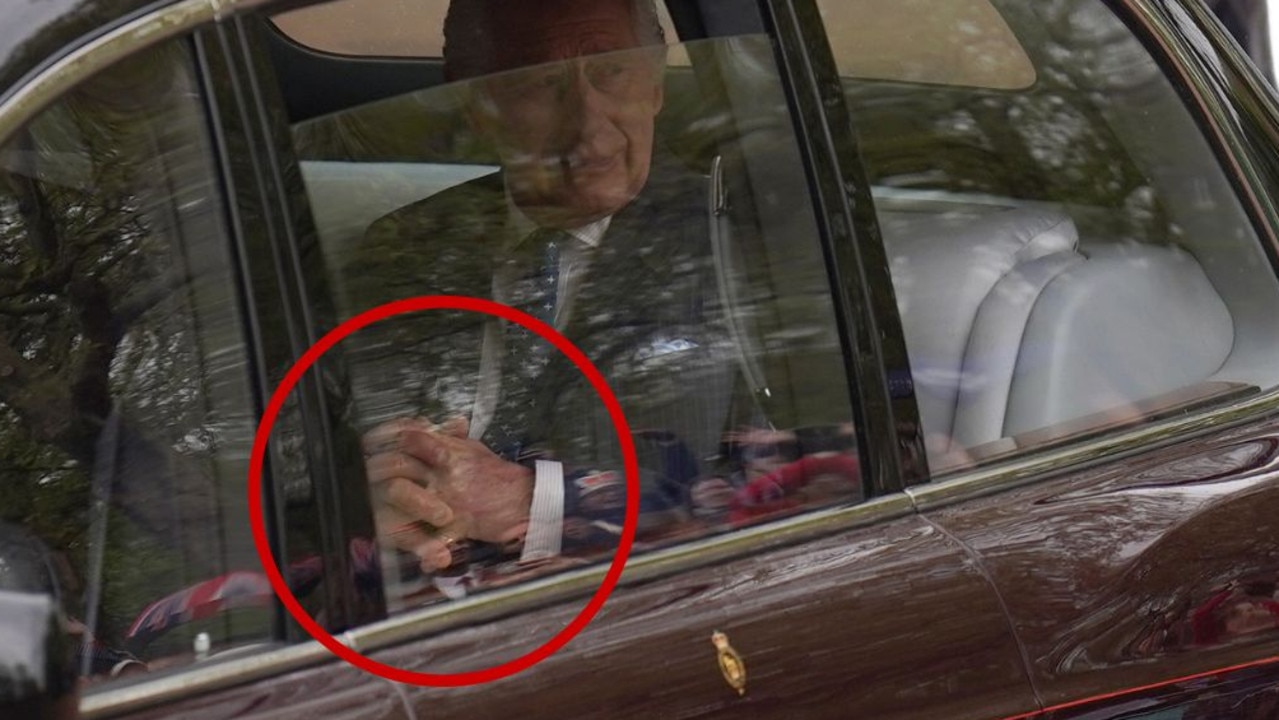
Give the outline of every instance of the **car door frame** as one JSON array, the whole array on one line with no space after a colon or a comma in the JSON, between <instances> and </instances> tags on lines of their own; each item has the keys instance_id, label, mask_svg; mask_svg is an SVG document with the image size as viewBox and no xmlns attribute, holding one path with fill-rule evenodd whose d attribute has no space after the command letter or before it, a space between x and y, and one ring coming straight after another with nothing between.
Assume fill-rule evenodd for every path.
<instances>
[{"instance_id":1,"label":"car door frame","mask_svg":"<svg viewBox=\"0 0 1279 720\"><path fill-rule=\"evenodd\" d=\"M858 165L854 124L848 114L814 5L802 0L772 0L762 3L788 88L819 216L852 383L865 432L864 446L881 503L872 502L876 510L926 512L1041 480L1044 476L1085 467L1100 457L1113 458L1162 447L1255 420L1277 410L1275 392L1224 407L1121 432L1093 441L958 474L938 484L917 485L928 479L917 435L917 409L894 385L902 372L909 379L904 350L876 345L884 338L901 342L900 320L891 294L874 294L891 286L884 249L879 240L868 189ZM1239 121L1224 110L1239 99L1201 70L1209 61L1201 56L1199 65L1172 60L1180 53L1204 52L1182 40L1171 28L1186 30L1187 17L1204 24L1199 32L1216 32L1195 5L1184 18L1145 0L1111 3L1112 9L1139 31L1164 68L1179 77L1181 89L1193 97L1217 154L1233 171L1231 176L1274 262L1276 215L1270 193L1258 193L1258 184L1276 188L1275 164L1258 151L1258 137L1275 137L1274 97L1255 82L1255 73L1232 57L1227 65L1239 82L1249 106L1265 108ZM849 522L876 522L880 513L867 513L855 521L846 509L828 518L810 517L760 530L761 537L809 538ZM420 630L448 626L415 618L381 628L381 638L371 634L365 646L371 649L413 639ZM741 547L726 551L714 541L694 544L679 571L739 556ZM654 579L675 572L669 565L658 570L640 561L633 579ZM570 581L546 598L566 598L590 585ZM891 491L905 486L910 508L899 507ZM900 433L915 412L916 429ZM478 617L497 618L512 610L508 608ZM1120 688L1121 694L1150 688ZM1063 711L1061 704L1046 710Z\"/></svg>"},{"instance_id":2,"label":"car door frame","mask_svg":"<svg viewBox=\"0 0 1279 720\"><path fill-rule=\"evenodd\" d=\"M239 312L245 334L249 383L254 405L261 412L278 376L315 339L307 335L315 325L261 310L267 306L304 308L281 231L285 231L274 211L276 187L263 158L267 153L248 118L252 76L237 67L234 37L220 21L262 4L257 0L219 5L201 0L180 0L119 10L120 14L83 27L82 34L74 35L75 24L41 38L63 43L55 52L41 58L16 53L14 66L31 68L6 90L0 104L0 143L82 82L91 81L95 73L145 48L165 41L188 44L207 117L232 260ZM85 717L109 716L187 696L194 689L212 689L236 684L260 675L257 662L275 666L273 672L325 661L329 655L320 647L271 648L303 637L276 602L271 633L258 648L254 664L230 663L185 666L159 678L125 686L114 684L87 692L80 706ZM350 555L328 518L344 516L331 510L335 505L347 508L357 527L365 518L371 535L371 511L363 493L339 494L334 467L340 454L327 443L314 443L306 474L320 477L318 488L296 514L312 517L316 535L309 544L323 548L322 605L336 623L347 625L381 617L385 608L368 602L357 608L349 584L337 581L348 576ZM283 464L273 447L265 462L262 503L267 517L266 537L272 552L288 558L282 516L270 467ZM330 437L327 413L309 408L326 408L327 397L320 383L313 380L300 391L308 408L296 420L309 438Z\"/></svg>"},{"instance_id":3,"label":"car door frame","mask_svg":"<svg viewBox=\"0 0 1279 720\"><path fill-rule=\"evenodd\" d=\"M918 415L910 389L909 371L882 243L859 240L862 233L878 238L868 185L861 174L854 131L841 94L832 96L830 79L838 77L813 0L741 0L758 6L764 29L777 37L776 53L811 186L818 187L813 202L836 309L835 314L853 396L849 401L858 425L858 449L864 475L870 478L870 494L896 507L905 497L896 492L927 475ZM318 240L305 194L289 145L288 125L280 113L285 103L268 88L275 81L265 43L251 37L255 29L240 26L260 74L256 113L260 132L272 138L276 177L290 179L279 196L279 220L290 225L293 240L302 244L299 256L317 255ZM704 29L713 35L740 28L743 20L711 0L691 0L684 9L696 8ZM596 584L598 570L566 574L564 592L572 595ZM798 519L793 522L804 534L839 525ZM696 565L707 565L727 555L708 549L705 558L691 561ZM629 563L627 577L639 577L638 565L646 565L640 558ZM777 530L778 537L792 537L795 531L785 522ZM668 559L652 563L672 573ZM325 295L324 286L311 284L308 290ZM722 551L730 554L742 552L741 548ZM737 547L739 541L718 544ZM401 632L385 636L405 637Z\"/></svg>"},{"instance_id":4,"label":"car door frame","mask_svg":"<svg viewBox=\"0 0 1279 720\"><path fill-rule=\"evenodd\" d=\"M861 456L871 480L872 499L860 505L813 511L794 518L657 551L629 562L622 590L676 576L691 577L697 570L803 542L912 516L910 498L899 490L926 477L922 440L886 256L878 234L867 182L861 173L855 136L818 11L811 0L757 0L764 28L774 38L776 54L814 198L851 387L856 389L850 403L857 414ZM541 579L532 586L497 590L467 601L464 609L456 604L413 611L345 633L350 644L364 654L410 643L416 647L428 636L460 626L507 619L525 609L580 598L597 587L604 569L588 568ZM717 3L703 3L708 10L699 18L711 32L740 25L741 18L713 11ZM304 218L296 236L313 233L304 204L281 210L289 218ZM276 116L263 132L275 134L278 147L287 145L288 125ZM949 548L949 560L972 571L963 549L943 538L938 541ZM969 572L969 585L978 596L989 591L989 583L976 572ZM1010 697L1028 698L1027 686L1018 679L1009 689ZM1012 639L998 612L994 612L1002 639ZM1015 651L1008 645L1010 664L1020 668ZM295 161L286 158L282 176ZM271 109L263 108L259 116L269 118ZM267 104L284 105L278 97ZM306 203L293 192L294 202Z\"/></svg>"},{"instance_id":5,"label":"car door frame","mask_svg":"<svg viewBox=\"0 0 1279 720\"><path fill-rule=\"evenodd\" d=\"M1078 465L1085 452L1084 448L1073 448L1053 453L1049 457L1032 459L1010 466L1004 465L965 475L962 489L953 483L923 487L910 491L913 508L896 508L888 512L910 512L921 507L955 503L972 496L1010 487L1024 479L1037 478L1045 468ZM1276 403L1274 397L1263 397L1217 412L1182 421L1163 423L1087 447L1087 452L1120 452L1185 439L1187 433L1238 424L1275 411ZM1275 130L1273 96L1250 88L1245 91L1264 111L1251 121L1255 127L1237 127L1225 134L1229 145L1251 159L1252 167L1245 170L1268 188L1279 187L1274 165L1249 148L1254 141L1248 139L1253 132L1272 137ZM847 521L857 513L844 513L816 521L801 522L787 526L781 534L790 533L790 538L809 537L814 532L825 533ZM199 17L189 28L214 20L213 13L202 3L175 3L171 8L179 6ZM1269 222L1265 227L1273 228L1276 214L1272 203L1267 200L1257 200ZM1192 83L1202 91L1212 83L1208 78L1197 78ZM285 667L300 667L296 658L275 667L276 672ZM77 77L72 74L43 89L56 88L57 83L69 83ZM883 498L894 501L875 505L875 511L884 510L883 505L899 505L897 498ZM845 199L831 198L832 207L846 207ZM259 3L240 3L231 9L238 11ZM318 656L313 652L308 662L323 661L322 648ZM849 253L848 247L831 249L834 254ZM23 98L21 102L40 103L36 96ZM1223 117L1217 117L1216 123L1235 122ZM164 31L173 34L180 32L169 25ZM1243 70L1239 75L1247 81L1251 74ZM834 211L847 219L847 209ZM1180 52L1194 52L1193 48L1180 47ZM889 371L881 371L886 385ZM96 57L108 56L112 50L106 50ZM94 702L88 702L89 710L94 710ZM798 61L803 57L802 53L792 59ZM847 305L854 305L853 301L845 299ZM140 21L137 26L148 24Z\"/></svg>"},{"instance_id":6,"label":"car door frame","mask_svg":"<svg viewBox=\"0 0 1279 720\"><path fill-rule=\"evenodd\" d=\"M212 4L194 0L179 0L116 19L34 75L4 103L4 120L17 126L93 72L145 46L188 34L197 54L228 204L228 226L233 232L245 320L253 359L254 389L259 407L263 406L281 369L313 342L319 325L309 311L304 258L297 252L296 233L314 232L281 208L298 207L298 185L284 182L291 169L279 162L281 150L263 129L272 126L270 105L261 101L261 68L249 68L254 54L246 50L241 16L267 3L257 0ZM331 658L317 643L307 643L259 653L251 664L188 668L162 678L90 693L81 705L86 717L107 717L321 663ZM654 559L628 577L634 582L744 554L748 550L778 546L907 513L906 497L896 494L865 505L819 512L795 520L680 549ZM367 533L358 516L353 523L330 522L350 495L337 480L350 467L351 455L328 451L329 442L318 442L308 460L318 478L316 500L305 510L319 520L315 544L324 548L325 578L349 578L347 541ZM876 486L882 491L900 487L901 434L890 419L863 413L859 425L876 426L885 460L877 461ZM838 227L839 241L827 241L827 256L838 258L837 278L860 277L849 248L851 228L846 200L831 194L823 214ZM307 437L334 440L331 400L317 382L304 385L301 418ZM323 590L323 608L336 616L335 626L356 625L381 615L375 605L373 616L354 614L349 588L335 580ZM390 644L443 624L418 619L409 627L374 627L355 637L356 644L369 648ZM598 581L593 570L560 581L558 590L540 596L538 602L579 595ZM784 53L792 67L810 67L801 34L791 27ZM269 527L277 530L288 524L268 480L263 500ZM805 135L807 153L817 158L832 129L824 122ZM296 641L302 636L277 606L276 641ZM886 380L875 362L860 361L859 372L869 372L881 398L887 397ZM769 17L794 25L789 2L768 2ZM511 600L498 598L490 611L473 615L475 619L509 613ZM856 283L840 279L845 309L864 302L851 296ZM847 354L876 358L880 351L863 331L861 339L871 345ZM845 139L845 166L849 167L850 128L845 122L835 134ZM285 538L272 534L272 551L288 558ZM829 166L823 169L827 194L839 192ZM806 101L807 111L822 119L820 102ZM353 505L360 511L372 526L366 499ZM264 315L262 309L278 304L285 310L277 316ZM274 448L269 451L268 464L284 464ZM811 77L796 86L817 87ZM809 39L825 37L809 28Z\"/></svg>"},{"instance_id":7,"label":"car door frame","mask_svg":"<svg viewBox=\"0 0 1279 720\"><path fill-rule=\"evenodd\" d=\"M1261 75L1229 38L1208 9L1200 3L1160 3L1149 0L1107 0L1106 5L1136 34L1183 97L1220 162L1275 271L1279 272L1275 192L1279 189L1279 165L1272 151L1279 136L1279 103ZM973 470L960 470L934 479L930 484L906 489L919 512L947 526L940 514L993 494L1015 491L1033 498L1040 489L1050 496L1049 486L1083 489L1090 486L1089 471L1113 470L1117 464L1140 453L1171 452L1175 446L1210 447L1214 443L1252 435L1249 427L1279 413L1279 391L1269 389L1226 405L1195 410L1182 416L1110 433L1089 441ZM1064 698L1053 686L1036 687L1046 695L1042 716L1051 718L1104 717L1107 710L1134 712L1228 690L1234 686L1251 687L1261 683L1256 676L1279 678L1279 657L1243 650L1232 655L1217 653L1230 662L1224 667L1198 667L1191 675L1172 668L1195 664L1168 664L1169 671L1143 674L1129 669L1128 680ZM999 563L978 549L978 556L990 566L1001 594L1012 598L1025 589L1000 576ZM968 543L973 533L955 532L961 541ZM998 498L1001 503L1015 502L1011 496ZM1268 646L1264 639L1253 645ZM1247 476L1247 467L1237 474Z\"/></svg>"},{"instance_id":8,"label":"car door frame","mask_svg":"<svg viewBox=\"0 0 1279 720\"><path fill-rule=\"evenodd\" d=\"M331 326L332 313L309 285L323 274L315 269L316 255L299 252L294 221L278 209L296 205L297 184L284 180L290 169L279 162L281 150L264 130L270 123L260 114L270 109L261 100L261 73L240 29L243 17L231 17L194 35L211 116L210 124L218 138L234 224L247 319L259 363L259 409L263 408L291 366L320 339L321 330ZM289 398L296 412L285 410L272 433L289 432L301 440L302 452L286 458L278 437L269 442L263 470L263 512L272 554L284 565L318 555L322 568L318 587L307 596L313 612L321 610L332 633L385 617L385 603L380 594L364 597L348 579L355 576L352 541L374 537L371 504L362 486L344 479L363 474L363 457L355 437L338 431L344 400L333 388L340 386L339 369L321 361L299 380ZM290 640L302 640L307 635L290 619L284 623Z\"/></svg>"}]
</instances>

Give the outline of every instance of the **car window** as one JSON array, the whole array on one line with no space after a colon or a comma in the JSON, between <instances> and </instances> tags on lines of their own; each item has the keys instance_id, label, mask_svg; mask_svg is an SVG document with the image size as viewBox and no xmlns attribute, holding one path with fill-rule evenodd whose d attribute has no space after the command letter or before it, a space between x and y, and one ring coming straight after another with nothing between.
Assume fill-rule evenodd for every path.
<instances>
[{"instance_id":1,"label":"car window","mask_svg":"<svg viewBox=\"0 0 1279 720\"><path fill-rule=\"evenodd\" d=\"M894 81L866 79L859 64L840 64L846 95L858 129L900 310L932 469L939 472L1010 457L1182 414L1276 385L1273 357L1279 338L1272 316L1279 292L1272 267L1204 131L1166 73L1127 25L1096 0L1024 3L991 1L1003 23L983 22L970 2L900 2L902 37L917 31L907 16L971 16L949 26L953 41L932 43L926 55L904 42L901 50L881 44L885 64L900 63L914 74ZM861 20L864 14L887 20L871 3L818 0L825 23L849 32L880 27ZM1033 63L1033 81L1020 87L989 87L952 68L971 66L998 77L1025 77L1019 57L1006 51L1005 28ZM967 39L993 36L995 51ZM831 44L861 41L846 34Z\"/></svg>"},{"instance_id":2,"label":"car window","mask_svg":"<svg viewBox=\"0 0 1279 720\"><path fill-rule=\"evenodd\" d=\"M763 34L678 43L668 34L668 47L623 50L479 75L295 124L294 139L340 314L347 317L395 299L442 294L494 299L553 324L600 368L619 400L636 441L641 469L639 549L652 548L863 497L848 382L811 200L771 44ZM609 558L624 514L620 451L613 427L586 380L545 343L521 328L481 316L435 311L380 323L345 342L357 426L365 435L396 418L468 419L467 437L516 462L560 462L564 474L560 558L565 564ZM595 200L536 194L546 176L519 149L524 133L553 132L565 122L551 111L575 77L584 77L602 97L626 98L614 106L634 147L622 173L598 160ZM412 553L401 553L387 573L388 597L418 604L456 591L457 579L426 572ZM522 572L521 550L485 545L472 553L467 584L498 584ZM643 163L645 176L617 191L631 199L599 217L568 216L587 201L608 204L610 182ZM673 49L692 59L687 66L664 62Z\"/></svg>"},{"instance_id":3,"label":"car window","mask_svg":"<svg viewBox=\"0 0 1279 720\"><path fill-rule=\"evenodd\" d=\"M41 538L51 549L77 641L82 672L91 682L164 671L228 649L269 639L272 593L259 569L248 528L245 486L248 452L256 421L248 383L247 361L220 192L192 59L185 44L171 43L146 50L92 78L43 111L0 148L0 401L0 515Z\"/></svg>"}]
</instances>

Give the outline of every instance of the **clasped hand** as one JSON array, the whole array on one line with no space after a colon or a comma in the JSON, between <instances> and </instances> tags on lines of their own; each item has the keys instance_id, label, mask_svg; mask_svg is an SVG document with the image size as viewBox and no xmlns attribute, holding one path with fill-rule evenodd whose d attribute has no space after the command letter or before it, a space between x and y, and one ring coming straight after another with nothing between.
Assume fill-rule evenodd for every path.
<instances>
[{"instance_id":1,"label":"clasped hand","mask_svg":"<svg viewBox=\"0 0 1279 720\"><path fill-rule=\"evenodd\" d=\"M456 418L438 426L422 418L400 418L379 426L365 434L362 440L379 539L416 556L425 572L446 568L452 563L451 543L467 538L504 545L520 541L527 531L533 484L532 470L500 458L480 442L467 438L469 426L465 418Z\"/></svg>"}]
</instances>

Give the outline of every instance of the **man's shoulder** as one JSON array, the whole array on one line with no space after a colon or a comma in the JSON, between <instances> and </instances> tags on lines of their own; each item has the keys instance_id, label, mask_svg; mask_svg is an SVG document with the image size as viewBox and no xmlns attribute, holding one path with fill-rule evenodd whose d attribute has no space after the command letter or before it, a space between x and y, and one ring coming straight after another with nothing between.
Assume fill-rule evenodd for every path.
<instances>
[{"instance_id":1,"label":"man's shoulder","mask_svg":"<svg viewBox=\"0 0 1279 720\"><path fill-rule=\"evenodd\" d=\"M379 218L366 230L364 246L380 242L406 240L415 242L429 240L433 243L459 238L468 240L484 233L504 204L504 188L501 173L492 173L447 189L400 208Z\"/></svg>"},{"instance_id":2,"label":"man's shoulder","mask_svg":"<svg viewBox=\"0 0 1279 720\"><path fill-rule=\"evenodd\" d=\"M709 233L707 223L709 215L708 177L674 160L657 156L644 188L631 204L616 215L610 228L609 238L628 238L622 247L612 247L613 251L627 255L670 260L672 256L703 253Z\"/></svg>"},{"instance_id":3,"label":"man's shoulder","mask_svg":"<svg viewBox=\"0 0 1279 720\"><path fill-rule=\"evenodd\" d=\"M708 175L689 167L677 159L664 153L655 154L646 185L637 199L643 203L651 206L664 213L682 215L689 215L706 210L708 183Z\"/></svg>"},{"instance_id":4,"label":"man's shoulder","mask_svg":"<svg viewBox=\"0 0 1279 720\"><path fill-rule=\"evenodd\" d=\"M503 216L504 191L500 174L494 173L450 188L391 212L372 223L350 257L346 258L339 270L353 300L362 306L391 299L421 294L483 294L489 284L491 253L483 251L485 243L497 241L495 226Z\"/></svg>"}]
</instances>

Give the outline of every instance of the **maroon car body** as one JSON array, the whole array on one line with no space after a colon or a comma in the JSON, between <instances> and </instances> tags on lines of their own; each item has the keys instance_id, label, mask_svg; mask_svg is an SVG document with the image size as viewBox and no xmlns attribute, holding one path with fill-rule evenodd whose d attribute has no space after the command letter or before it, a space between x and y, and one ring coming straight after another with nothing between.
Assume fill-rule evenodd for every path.
<instances>
[{"instance_id":1,"label":"maroon car body","mask_svg":"<svg viewBox=\"0 0 1279 720\"><path fill-rule=\"evenodd\" d=\"M687 487L666 526L645 528L618 586L588 628L536 666L480 686L438 687L397 684L339 661L266 595L246 507L262 502L269 547L306 610L343 643L387 667L438 675L494 667L534 651L575 618L606 576L604 562L498 582L451 602L378 547L358 440L369 391L358 358L321 364L297 388L271 439L262 498L246 498L244 479L257 418L288 367L326 331L361 308L357 282L342 274L370 223L424 196L493 171L495 156L469 144L434 51L387 29L437 22L443 3L395 4L63 0L14 6L0 26L0 385L0 509L50 546L69 614L87 626L82 644L121 661L94 670L82 649L81 712L87 718L697 717L1266 719L1279 717L1279 383L1272 322L1279 314L1279 102L1206 6L1194 0L1062 0L1031 5L994 0L894 4L892 9L814 0L669 0L662 9L671 45L660 128L679 157L711 179L709 226L736 230L742 257L716 260L723 307L744 306L726 365L771 378L760 405L804 458L843 456L861 469L855 486L809 478L764 510L710 523ZM1038 234L972 274L996 290L960 324L969 265L1003 248L993 239L1065 218L1077 231ZM632 417L715 386L713 368L689 364L683 389L654 384L622 403ZM702 467L731 461L721 430L680 432ZM725 683L711 635L722 630L747 669L744 693ZM643 361L674 357L703 336L668 336ZM998 402L989 395L1001 362L1013 367ZM18 622L0 606L0 630Z\"/></svg>"}]
</instances>

